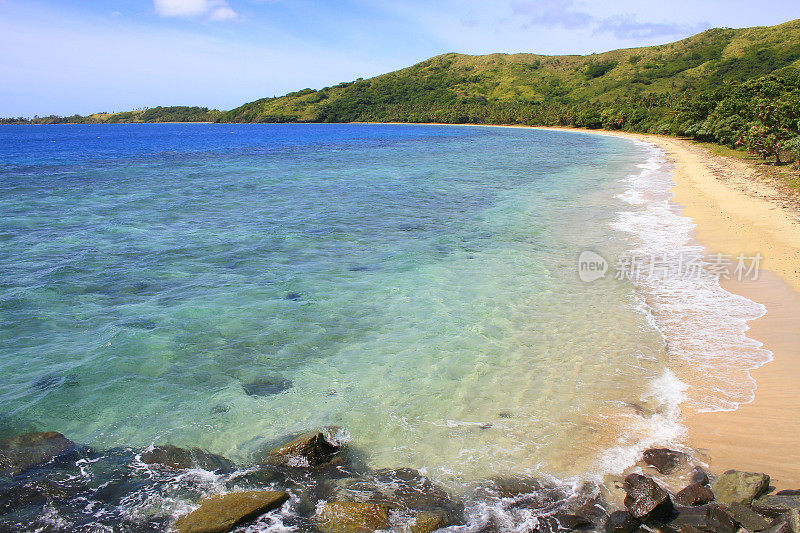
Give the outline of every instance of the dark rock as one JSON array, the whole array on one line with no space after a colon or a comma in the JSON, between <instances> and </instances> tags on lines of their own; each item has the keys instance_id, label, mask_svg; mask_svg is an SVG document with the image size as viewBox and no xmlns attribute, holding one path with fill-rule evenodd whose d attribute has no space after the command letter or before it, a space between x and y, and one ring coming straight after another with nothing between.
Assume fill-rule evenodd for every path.
<instances>
[{"instance_id":1,"label":"dark rock","mask_svg":"<svg viewBox=\"0 0 800 533\"><path fill-rule=\"evenodd\" d=\"M738 529L736 523L732 517L724 511L722 507L716 504L707 504L709 505L690 507L679 507L675 509L677 516L669 522L669 526L676 528L680 531L685 531L690 527L712 533L735 533Z\"/></svg>"},{"instance_id":2,"label":"dark rock","mask_svg":"<svg viewBox=\"0 0 800 533\"><path fill-rule=\"evenodd\" d=\"M639 521L626 511L614 511L608 518L605 528L606 533L631 533L639 527Z\"/></svg>"},{"instance_id":3,"label":"dark rock","mask_svg":"<svg viewBox=\"0 0 800 533\"><path fill-rule=\"evenodd\" d=\"M159 324L155 321L150 319L135 319L133 320L124 322L122 325L129 328L136 329L149 330L153 330L157 328Z\"/></svg>"},{"instance_id":4,"label":"dark rock","mask_svg":"<svg viewBox=\"0 0 800 533\"><path fill-rule=\"evenodd\" d=\"M463 510L460 502L454 501L446 491L415 470L407 468L382 469L357 477L340 479L332 482L330 492L330 500L335 501L380 504L389 508L417 512L434 512L442 515L449 525L459 521Z\"/></svg>"},{"instance_id":5,"label":"dark rock","mask_svg":"<svg viewBox=\"0 0 800 533\"><path fill-rule=\"evenodd\" d=\"M697 483L692 483L677 493L674 498L674 502L679 505L688 506L702 505L708 503L714 499L714 494L708 486Z\"/></svg>"},{"instance_id":6,"label":"dark rock","mask_svg":"<svg viewBox=\"0 0 800 533\"><path fill-rule=\"evenodd\" d=\"M728 506L727 511L737 523L750 532L756 532L765 530L769 528L771 524L770 520L743 504L738 502L734 502Z\"/></svg>"},{"instance_id":7,"label":"dark rock","mask_svg":"<svg viewBox=\"0 0 800 533\"><path fill-rule=\"evenodd\" d=\"M790 495L765 495L752 502L752 508L756 511L773 517L787 513L792 510L800 510L800 496Z\"/></svg>"},{"instance_id":8,"label":"dark rock","mask_svg":"<svg viewBox=\"0 0 800 533\"><path fill-rule=\"evenodd\" d=\"M719 477L712 485L716 500L724 504L728 505L734 502L738 502L750 505L754 499L766 493L769 487L770 477L761 473L752 473L733 470L729 470Z\"/></svg>"},{"instance_id":9,"label":"dark rock","mask_svg":"<svg viewBox=\"0 0 800 533\"><path fill-rule=\"evenodd\" d=\"M81 480L71 480L60 482L46 478L33 478L0 486L0 513L19 508L42 505L47 502L62 501L76 496L84 487Z\"/></svg>"},{"instance_id":10,"label":"dark rock","mask_svg":"<svg viewBox=\"0 0 800 533\"><path fill-rule=\"evenodd\" d=\"M320 466L332 462L343 449L343 442L341 436L342 429L331 425L325 428L304 433L298 436L290 437L289 441L265 453L256 454L255 461L260 464L284 465L298 467Z\"/></svg>"},{"instance_id":11,"label":"dark rock","mask_svg":"<svg viewBox=\"0 0 800 533\"><path fill-rule=\"evenodd\" d=\"M600 525L604 523L608 517L608 513L603 504L601 496L597 496L587 501L574 511L576 515L583 517L595 524Z\"/></svg>"},{"instance_id":12,"label":"dark rock","mask_svg":"<svg viewBox=\"0 0 800 533\"><path fill-rule=\"evenodd\" d=\"M245 392L248 396L268 396L278 394L293 387L293 381L279 376L266 376L268 377L259 378L246 384L242 385Z\"/></svg>"},{"instance_id":13,"label":"dark rock","mask_svg":"<svg viewBox=\"0 0 800 533\"><path fill-rule=\"evenodd\" d=\"M368 503L344 502L327 502L314 517L314 522L317 528L323 533L366 533L378 530L385 530L390 528L389 515L389 508L383 505Z\"/></svg>"},{"instance_id":14,"label":"dark rock","mask_svg":"<svg viewBox=\"0 0 800 533\"><path fill-rule=\"evenodd\" d=\"M227 405L223 404L218 404L210 409L211 414L222 414L227 413L230 409L231 408Z\"/></svg>"},{"instance_id":15,"label":"dark rock","mask_svg":"<svg viewBox=\"0 0 800 533\"><path fill-rule=\"evenodd\" d=\"M763 530L763 533L792 533L792 529L790 525L788 520L784 518L778 518L772 523L768 529Z\"/></svg>"},{"instance_id":16,"label":"dark rock","mask_svg":"<svg viewBox=\"0 0 800 533\"><path fill-rule=\"evenodd\" d=\"M234 464L229 460L221 456L196 448L186 449L171 445L161 445L152 447L142 452L140 457L142 462L152 465L157 464L169 468L177 470L196 468L212 471L229 472L234 469Z\"/></svg>"},{"instance_id":17,"label":"dark rock","mask_svg":"<svg viewBox=\"0 0 800 533\"><path fill-rule=\"evenodd\" d=\"M301 294L296 292L290 292L286 294L284 298L291 301L296 301L301 299Z\"/></svg>"},{"instance_id":18,"label":"dark rock","mask_svg":"<svg viewBox=\"0 0 800 533\"><path fill-rule=\"evenodd\" d=\"M594 525L592 521L585 517L578 514L564 513L559 513L553 516L557 521L560 529L565 529L571 531L588 528Z\"/></svg>"},{"instance_id":19,"label":"dark rock","mask_svg":"<svg viewBox=\"0 0 800 533\"><path fill-rule=\"evenodd\" d=\"M655 468L660 474L669 474L676 470L680 465L686 461L687 456L685 453L664 448L654 448L646 450L643 454L642 460L647 464Z\"/></svg>"},{"instance_id":20,"label":"dark rock","mask_svg":"<svg viewBox=\"0 0 800 533\"><path fill-rule=\"evenodd\" d=\"M626 493L625 504L632 516L642 521L659 520L668 518L672 514L673 506L668 492L649 477L634 473L626 477L624 483L624 489Z\"/></svg>"},{"instance_id":21,"label":"dark rock","mask_svg":"<svg viewBox=\"0 0 800 533\"><path fill-rule=\"evenodd\" d=\"M39 432L20 435L8 439L0 440L0 475L14 476L36 466L44 464L60 456L77 451L76 445L61 434L56 432Z\"/></svg>"},{"instance_id":22,"label":"dark rock","mask_svg":"<svg viewBox=\"0 0 800 533\"><path fill-rule=\"evenodd\" d=\"M503 498L518 498L522 496L530 496L535 495L549 502L565 499L567 495L563 488L558 485L537 478L522 476L509 476L492 479L488 489L498 497Z\"/></svg>"},{"instance_id":23,"label":"dark rock","mask_svg":"<svg viewBox=\"0 0 800 533\"><path fill-rule=\"evenodd\" d=\"M58 375L50 375L46 376L43 376L33 383L33 387L40 390L46 390L57 387L61 384L63 378Z\"/></svg>"},{"instance_id":24,"label":"dark rock","mask_svg":"<svg viewBox=\"0 0 800 533\"><path fill-rule=\"evenodd\" d=\"M784 518L788 520L791 527L793 533L800 533L800 510L796 509L792 509L783 515Z\"/></svg>"},{"instance_id":25,"label":"dark rock","mask_svg":"<svg viewBox=\"0 0 800 533\"><path fill-rule=\"evenodd\" d=\"M264 487L276 482L285 484L286 478L284 473L275 468L267 466L263 466L255 469L235 472L226 483L226 487L230 490L234 490L237 487Z\"/></svg>"},{"instance_id":26,"label":"dark rock","mask_svg":"<svg viewBox=\"0 0 800 533\"><path fill-rule=\"evenodd\" d=\"M705 485L709 484L709 478L707 472L701 467L697 466L691 471L690 482L692 483L696 483L701 485Z\"/></svg>"},{"instance_id":27,"label":"dark rock","mask_svg":"<svg viewBox=\"0 0 800 533\"><path fill-rule=\"evenodd\" d=\"M785 496L791 496L800 495L800 489L788 489L784 490L781 490L775 493L776 495Z\"/></svg>"},{"instance_id":28,"label":"dark rock","mask_svg":"<svg viewBox=\"0 0 800 533\"><path fill-rule=\"evenodd\" d=\"M197 509L177 520L174 526L179 533L225 533L237 526L250 521L265 513L278 508L286 502L289 497L287 493L278 491L246 491L214 496L201 501Z\"/></svg>"}]
</instances>

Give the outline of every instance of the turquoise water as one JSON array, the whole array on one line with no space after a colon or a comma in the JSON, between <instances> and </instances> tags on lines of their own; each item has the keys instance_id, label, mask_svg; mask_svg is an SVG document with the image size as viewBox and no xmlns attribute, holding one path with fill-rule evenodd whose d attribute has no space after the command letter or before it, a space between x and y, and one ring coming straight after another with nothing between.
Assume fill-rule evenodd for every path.
<instances>
[{"instance_id":1,"label":"turquoise water","mask_svg":"<svg viewBox=\"0 0 800 533\"><path fill-rule=\"evenodd\" d=\"M577 278L577 254L586 249L613 255L631 247L632 235L612 227L624 203L616 197L629 187L619 180L637 171L651 149L621 139L507 128L376 125L143 125L0 127L0 265L0 374L0 437L29 429L54 430L99 449L165 443L199 446L243 462L261 445L287 433L324 424L342 425L373 466L413 466L452 486L494 472L542 471L561 476L607 471L626 457L624 451L652 440L650 422L636 413L643 404L656 413L662 400L657 389L667 364L666 345L632 283L609 279L584 284Z\"/></svg>"}]
</instances>

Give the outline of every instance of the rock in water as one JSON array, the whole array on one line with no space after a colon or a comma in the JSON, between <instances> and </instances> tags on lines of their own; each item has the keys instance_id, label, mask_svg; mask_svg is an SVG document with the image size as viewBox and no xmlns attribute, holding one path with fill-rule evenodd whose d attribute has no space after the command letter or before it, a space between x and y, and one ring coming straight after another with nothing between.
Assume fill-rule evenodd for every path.
<instances>
[{"instance_id":1,"label":"rock in water","mask_svg":"<svg viewBox=\"0 0 800 533\"><path fill-rule=\"evenodd\" d=\"M75 444L58 432L38 432L19 435L8 439L0 440L0 475L14 476L31 468L46 463L55 458L77 449Z\"/></svg>"},{"instance_id":2,"label":"rock in water","mask_svg":"<svg viewBox=\"0 0 800 533\"><path fill-rule=\"evenodd\" d=\"M712 491L708 486L697 483L692 483L677 493L674 498L675 503L679 505L690 506L702 505L708 503L714 499L714 495Z\"/></svg>"},{"instance_id":3,"label":"rock in water","mask_svg":"<svg viewBox=\"0 0 800 533\"><path fill-rule=\"evenodd\" d=\"M738 529L736 522L718 504L710 504L701 506L676 508L677 516L668 525L680 531L693 531L694 529L713 533L735 533Z\"/></svg>"},{"instance_id":4,"label":"rock in water","mask_svg":"<svg viewBox=\"0 0 800 533\"><path fill-rule=\"evenodd\" d=\"M784 514L794 510L800 510L800 496L796 495L765 495L752 502L752 507L755 511L772 516L776 516Z\"/></svg>"},{"instance_id":5,"label":"rock in water","mask_svg":"<svg viewBox=\"0 0 800 533\"><path fill-rule=\"evenodd\" d=\"M748 531L757 532L765 530L769 528L771 523L766 517L757 513L743 504L738 502L734 502L728 506L728 511L735 521Z\"/></svg>"},{"instance_id":6,"label":"rock in water","mask_svg":"<svg viewBox=\"0 0 800 533\"><path fill-rule=\"evenodd\" d=\"M769 528L763 531L763 533L793 533L792 527L789 523L789 521L784 518L778 518L771 524Z\"/></svg>"},{"instance_id":7,"label":"rock in water","mask_svg":"<svg viewBox=\"0 0 800 533\"><path fill-rule=\"evenodd\" d=\"M330 462L343 448L342 430L338 427L331 426L318 430L310 431L294 438L288 442L264 454L257 454L256 461L263 464L282 465L298 467L320 466Z\"/></svg>"},{"instance_id":8,"label":"rock in water","mask_svg":"<svg viewBox=\"0 0 800 533\"><path fill-rule=\"evenodd\" d=\"M681 464L685 462L687 457L685 453L664 448L654 448L646 450L643 454L642 458L645 463L655 468L660 474L668 474L674 472Z\"/></svg>"},{"instance_id":9,"label":"rock in water","mask_svg":"<svg viewBox=\"0 0 800 533\"><path fill-rule=\"evenodd\" d=\"M709 484L709 478L707 472L701 467L697 466L692 470L690 479L691 483L696 483L701 485L705 485Z\"/></svg>"},{"instance_id":10,"label":"rock in water","mask_svg":"<svg viewBox=\"0 0 800 533\"><path fill-rule=\"evenodd\" d=\"M430 533L439 529L447 526L447 521L445 517L437 512L419 512L414 519L414 523L410 527L410 533Z\"/></svg>"},{"instance_id":11,"label":"rock in water","mask_svg":"<svg viewBox=\"0 0 800 533\"><path fill-rule=\"evenodd\" d=\"M631 533L637 529L639 525L639 521L626 511L614 511L608 518L605 528L606 533Z\"/></svg>"},{"instance_id":12,"label":"rock in water","mask_svg":"<svg viewBox=\"0 0 800 533\"><path fill-rule=\"evenodd\" d=\"M330 502L325 504L315 516L314 521L317 528L324 533L369 533L390 528L389 515L389 508L383 505L367 503L345 502Z\"/></svg>"},{"instance_id":13,"label":"rock in water","mask_svg":"<svg viewBox=\"0 0 800 533\"><path fill-rule=\"evenodd\" d=\"M279 376L268 376L257 379L246 384L242 385L246 394L250 396L268 396L278 394L293 387L293 381Z\"/></svg>"},{"instance_id":14,"label":"rock in water","mask_svg":"<svg viewBox=\"0 0 800 533\"><path fill-rule=\"evenodd\" d=\"M626 477L624 483L624 489L626 493L625 504L632 517L642 521L657 520L669 517L673 509L672 503L668 492L650 478L634 472Z\"/></svg>"},{"instance_id":15,"label":"rock in water","mask_svg":"<svg viewBox=\"0 0 800 533\"><path fill-rule=\"evenodd\" d=\"M450 525L459 521L463 510L460 502L454 501L446 491L415 470L407 468L381 469L358 477L346 478L334 481L330 490L330 501L379 504L408 514L419 513L433 513L441 517L443 521Z\"/></svg>"},{"instance_id":16,"label":"rock in water","mask_svg":"<svg viewBox=\"0 0 800 533\"><path fill-rule=\"evenodd\" d=\"M192 512L176 521L174 528L180 533L225 533L237 526L252 520L267 512L278 508L290 498L287 493L279 491L244 491L215 496L202 500L199 507Z\"/></svg>"},{"instance_id":17,"label":"rock in water","mask_svg":"<svg viewBox=\"0 0 800 533\"><path fill-rule=\"evenodd\" d=\"M144 451L141 455L141 460L146 464L158 464L172 469L181 470L195 468L201 468L205 470L214 471L229 472L234 469L234 464L229 460L221 456L207 452L198 448L186 449L171 445L158 445Z\"/></svg>"},{"instance_id":18,"label":"rock in water","mask_svg":"<svg viewBox=\"0 0 800 533\"><path fill-rule=\"evenodd\" d=\"M719 477L714 483L712 487L717 501L729 505L734 502L744 503L746 505L751 505L753 500L766 493L769 487L770 477L762 473L753 473L733 470L729 470Z\"/></svg>"}]
</instances>

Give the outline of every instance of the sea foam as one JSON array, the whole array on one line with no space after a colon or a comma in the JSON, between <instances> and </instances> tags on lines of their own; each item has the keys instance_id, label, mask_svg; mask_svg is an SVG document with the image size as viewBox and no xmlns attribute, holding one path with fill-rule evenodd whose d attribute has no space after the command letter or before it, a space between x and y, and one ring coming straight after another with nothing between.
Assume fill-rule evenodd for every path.
<instances>
[{"instance_id":1,"label":"sea foam","mask_svg":"<svg viewBox=\"0 0 800 533\"><path fill-rule=\"evenodd\" d=\"M645 276L634 279L637 288L643 295L654 322L667 341L670 372L686 381L685 391L677 391L674 378L657 381L665 401L683 405L697 411L735 410L739 404L753 401L756 384L749 372L772 359L772 353L759 342L747 337L748 321L758 318L767 311L763 305L725 290L710 270L711 265L702 245L691 238L696 223L682 214L680 206L673 203L671 189L674 184L664 152L654 145L635 141L647 154L648 160L639 166L640 172L626 177L623 182L629 189L616 197L629 206L619 212L612 228L631 234L637 242L631 253L644 257L657 257L663 262L685 261L690 257L699 257L698 270L693 276L676 264L666 265L666 269L679 275Z\"/></svg>"}]
</instances>

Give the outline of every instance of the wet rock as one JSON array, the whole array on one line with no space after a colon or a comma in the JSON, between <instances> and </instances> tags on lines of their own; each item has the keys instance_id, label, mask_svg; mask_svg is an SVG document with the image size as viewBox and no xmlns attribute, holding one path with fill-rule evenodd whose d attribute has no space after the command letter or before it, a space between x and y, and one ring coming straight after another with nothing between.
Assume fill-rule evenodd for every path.
<instances>
[{"instance_id":1,"label":"wet rock","mask_svg":"<svg viewBox=\"0 0 800 533\"><path fill-rule=\"evenodd\" d=\"M553 516L558 524L558 529L572 531L591 528L594 524L586 517L578 514L566 513L559 513Z\"/></svg>"},{"instance_id":2,"label":"wet rock","mask_svg":"<svg viewBox=\"0 0 800 533\"><path fill-rule=\"evenodd\" d=\"M766 493L769 487L770 477L762 473L753 473L733 470L729 470L722 475L714 482L712 487L717 501L728 505L734 502L738 502L750 505L754 499Z\"/></svg>"},{"instance_id":3,"label":"wet rock","mask_svg":"<svg viewBox=\"0 0 800 533\"><path fill-rule=\"evenodd\" d=\"M416 512L432 512L440 515L450 524L458 522L463 509L460 503L452 499L447 492L414 469L406 468L382 469L357 477L340 479L332 482L329 499L333 501L380 504L392 509Z\"/></svg>"},{"instance_id":4,"label":"wet rock","mask_svg":"<svg viewBox=\"0 0 800 533\"><path fill-rule=\"evenodd\" d=\"M620 511L612 512L608 519L605 528L606 533L631 533L639 527L639 521L626 511Z\"/></svg>"},{"instance_id":5,"label":"wet rock","mask_svg":"<svg viewBox=\"0 0 800 533\"><path fill-rule=\"evenodd\" d=\"M800 489L787 489L785 490L781 490L777 492L776 491L776 495L787 496L791 496L800 495Z\"/></svg>"},{"instance_id":6,"label":"wet rock","mask_svg":"<svg viewBox=\"0 0 800 533\"><path fill-rule=\"evenodd\" d=\"M788 519L790 525L793 533L800 533L800 510L796 509L791 509L783 516Z\"/></svg>"},{"instance_id":7,"label":"wet rock","mask_svg":"<svg viewBox=\"0 0 800 533\"><path fill-rule=\"evenodd\" d=\"M149 465L157 464L171 469L180 470L196 468L212 471L229 472L234 469L234 464L229 460L221 456L207 452L198 448L186 449L171 445L159 445L150 448L141 453L141 461Z\"/></svg>"},{"instance_id":8,"label":"wet rock","mask_svg":"<svg viewBox=\"0 0 800 533\"><path fill-rule=\"evenodd\" d=\"M764 530L763 533L793 533L790 523L787 519L782 517L777 519L771 524L769 528Z\"/></svg>"},{"instance_id":9,"label":"wet rock","mask_svg":"<svg viewBox=\"0 0 800 533\"><path fill-rule=\"evenodd\" d=\"M80 480L71 480L60 482L45 478L38 479L27 479L21 482L0 485L0 512L5 512L15 509L31 506L40 506L47 502L60 501L66 500L75 496L84 488Z\"/></svg>"},{"instance_id":10,"label":"wet rock","mask_svg":"<svg viewBox=\"0 0 800 533\"><path fill-rule=\"evenodd\" d=\"M367 533L379 530L389 529L390 525L389 518L389 508L383 505L368 503L346 502L327 502L314 517L314 522L317 528L323 533Z\"/></svg>"},{"instance_id":11,"label":"wet rock","mask_svg":"<svg viewBox=\"0 0 800 533\"><path fill-rule=\"evenodd\" d=\"M737 523L750 532L757 532L765 530L769 528L771 524L770 520L741 503L734 502L728 506L727 511Z\"/></svg>"},{"instance_id":12,"label":"wet rock","mask_svg":"<svg viewBox=\"0 0 800 533\"><path fill-rule=\"evenodd\" d=\"M632 516L642 521L665 519L671 515L673 508L669 493L652 479L634 472L626 477L624 483L624 489L627 495L625 499L625 505Z\"/></svg>"},{"instance_id":13,"label":"wet rock","mask_svg":"<svg viewBox=\"0 0 800 533\"><path fill-rule=\"evenodd\" d=\"M252 381L242 386L246 394L250 396L268 396L278 394L293 387L293 381L279 376L267 376Z\"/></svg>"},{"instance_id":14,"label":"wet rock","mask_svg":"<svg viewBox=\"0 0 800 533\"><path fill-rule=\"evenodd\" d=\"M56 432L38 432L19 435L8 439L0 440L0 475L14 476L36 466L44 464L57 457L77 451L76 445L61 434Z\"/></svg>"},{"instance_id":15,"label":"wet rock","mask_svg":"<svg viewBox=\"0 0 800 533\"><path fill-rule=\"evenodd\" d=\"M180 533L222 533L227 532L237 526L250 521L265 513L278 508L290 498L287 493L279 491L246 491L214 496L201 501L197 509L176 521L174 528Z\"/></svg>"},{"instance_id":16,"label":"wet rock","mask_svg":"<svg viewBox=\"0 0 800 533\"><path fill-rule=\"evenodd\" d=\"M608 517L608 513L605 507L601 496L598 495L590 499L575 510L575 514L588 520L595 525L599 526L605 523Z\"/></svg>"},{"instance_id":17,"label":"wet rock","mask_svg":"<svg viewBox=\"0 0 800 533\"><path fill-rule=\"evenodd\" d=\"M669 522L669 526L677 529L682 532L690 528L694 528L711 533L735 533L738 529L737 525L733 518L722 509L722 507L716 504L707 504L709 505L690 507L680 507L675 509L677 516Z\"/></svg>"},{"instance_id":18,"label":"wet rock","mask_svg":"<svg viewBox=\"0 0 800 533\"><path fill-rule=\"evenodd\" d=\"M414 517L414 521L410 528L410 533L430 533L439 529L447 526L447 519L441 513L424 511L419 513Z\"/></svg>"},{"instance_id":19,"label":"wet rock","mask_svg":"<svg viewBox=\"0 0 800 533\"><path fill-rule=\"evenodd\" d=\"M523 476L507 476L493 479L486 488L492 495L501 498L523 498L535 497L545 503L550 503L565 499L567 494L561 486L541 479Z\"/></svg>"},{"instance_id":20,"label":"wet rock","mask_svg":"<svg viewBox=\"0 0 800 533\"><path fill-rule=\"evenodd\" d=\"M226 486L229 490L233 490L237 487L260 487L267 486L273 483L281 483L283 487L286 483L286 477L283 472L271 467L260 467L255 469L236 472L226 481Z\"/></svg>"},{"instance_id":21,"label":"wet rock","mask_svg":"<svg viewBox=\"0 0 800 533\"><path fill-rule=\"evenodd\" d=\"M697 466L692 470L690 478L690 482L702 485L706 485L709 484L709 477L706 471L701 467Z\"/></svg>"},{"instance_id":22,"label":"wet rock","mask_svg":"<svg viewBox=\"0 0 800 533\"><path fill-rule=\"evenodd\" d=\"M685 463L687 456L685 453L664 448L653 448L647 450L643 453L642 460L647 464L655 468L660 474L669 474L675 471L681 464Z\"/></svg>"},{"instance_id":23,"label":"wet rock","mask_svg":"<svg viewBox=\"0 0 800 533\"><path fill-rule=\"evenodd\" d=\"M752 508L756 511L772 517L787 513L792 510L800 510L800 496L796 495L779 495L768 495L762 496L752 502Z\"/></svg>"},{"instance_id":24,"label":"wet rock","mask_svg":"<svg viewBox=\"0 0 800 533\"><path fill-rule=\"evenodd\" d=\"M690 506L702 505L708 503L714 499L714 495L712 491L708 486L697 483L692 483L677 493L674 498L674 502L679 505Z\"/></svg>"},{"instance_id":25,"label":"wet rock","mask_svg":"<svg viewBox=\"0 0 800 533\"><path fill-rule=\"evenodd\" d=\"M255 459L257 463L262 464L283 465L297 467L321 466L331 462L343 449L342 429L338 427L332 426L317 430L310 431L294 437L290 440L266 453L256 454Z\"/></svg>"}]
</instances>

